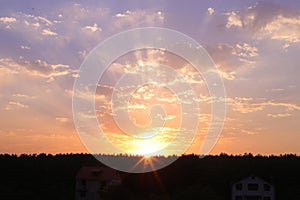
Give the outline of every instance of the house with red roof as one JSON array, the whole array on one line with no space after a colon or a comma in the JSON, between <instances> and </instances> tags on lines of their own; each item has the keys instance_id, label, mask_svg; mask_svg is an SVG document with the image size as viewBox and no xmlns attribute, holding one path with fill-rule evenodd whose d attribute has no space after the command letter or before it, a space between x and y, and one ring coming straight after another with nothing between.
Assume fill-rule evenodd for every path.
<instances>
[{"instance_id":1,"label":"house with red roof","mask_svg":"<svg viewBox=\"0 0 300 200\"><path fill-rule=\"evenodd\" d=\"M76 176L76 200L98 200L105 199L105 193L106 193L111 190L115 187L121 185L121 178L118 172L114 169L108 167L102 166L85 166L80 169Z\"/></svg>"}]
</instances>

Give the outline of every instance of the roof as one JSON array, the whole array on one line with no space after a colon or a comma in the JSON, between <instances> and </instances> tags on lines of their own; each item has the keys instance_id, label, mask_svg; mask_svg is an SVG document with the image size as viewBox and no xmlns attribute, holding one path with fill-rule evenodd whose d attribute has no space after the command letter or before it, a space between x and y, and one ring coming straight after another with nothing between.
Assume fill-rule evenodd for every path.
<instances>
[{"instance_id":1,"label":"roof","mask_svg":"<svg viewBox=\"0 0 300 200\"><path fill-rule=\"evenodd\" d=\"M119 173L114 169L108 167L102 166L83 166L79 171L76 176L76 179L93 180L107 181L108 180L119 180L121 179Z\"/></svg>"},{"instance_id":2,"label":"roof","mask_svg":"<svg viewBox=\"0 0 300 200\"><path fill-rule=\"evenodd\" d=\"M258 181L270 184L270 186L271 184L272 186L271 181L263 179L253 174L249 174L251 175L245 177L241 179L236 180L232 183L234 184L238 184L237 183L249 180Z\"/></svg>"}]
</instances>

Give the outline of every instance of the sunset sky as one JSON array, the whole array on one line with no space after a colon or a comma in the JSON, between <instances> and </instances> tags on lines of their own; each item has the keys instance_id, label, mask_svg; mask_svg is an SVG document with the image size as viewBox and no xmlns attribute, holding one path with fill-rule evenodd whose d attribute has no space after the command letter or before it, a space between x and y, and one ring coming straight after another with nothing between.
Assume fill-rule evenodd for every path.
<instances>
[{"instance_id":1,"label":"sunset sky","mask_svg":"<svg viewBox=\"0 0 300 200\"><path fill-rule=\"evenodd\" d=\"M87 152L79 137L74 124L72 110L72 99L73 85L82 62L96 45L113 35L133 28L152 27L163 27L179 31L194 39L205 48L215 63L223 80L226 93L226 117L221 135L211 154L227 153L232 154L243 154L247 152L266 154L300 153L300 10L300 2L296 0L292 1L223 1L135 0L115 1L117 0L87 1L20 1L2 0L0 8L0 153L72 153ZM121 132L115 124L111 113L110 102L113 88L122 75L136 67L153 66L158 63L170 65L180 72L195 91L195 100L199 105L199 127L193 143L186 153L198 153L210 123L211 115L211 98L200 74L195 72L190 64L180 58L160 50L149 50L132 52L116 60L108 69L103 79L99 81L95 98L97 117L100 125L115 146L133 153L149 153L149 149L162 148L172 142L177 129L181 114L178 102L168 90L151 85L139 88L133 93L129 106L131 117L135 124L146 125L150 123L149 110L154 103L165 107L165 128L156 136L157 141L153 143L146 141L139 143ZM181 144L174 144L169 153L175 153ZM104 146L102 153L117 153Z\"/></svg>"}]
</instances>

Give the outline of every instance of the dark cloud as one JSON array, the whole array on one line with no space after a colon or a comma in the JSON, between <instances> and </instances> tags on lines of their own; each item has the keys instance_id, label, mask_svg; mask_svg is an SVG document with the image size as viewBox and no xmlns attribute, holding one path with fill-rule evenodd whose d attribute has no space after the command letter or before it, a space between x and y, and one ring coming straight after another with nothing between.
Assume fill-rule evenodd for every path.
<instances>
[{"instance_id":1,"label":"dark cloud","mask_svg":"<svg viewBox=\"0 0 300 200\"><path fill-rule=\"evenodd\" d=\"M265 27L268 23L272 22L276 17L281 16L291 18L296 16L300 16L300 14L299 10L297 10L287 5L282 5L274 3L270 1L260 1L260 2L253 6L251 6L244 10L240 10L239 12L233 12L228 14L229 16L234 15L238 16L236 18L240 20L241 22L242 27L252 33L254 33L260 30Z\"/></svg>"}]
</instances>

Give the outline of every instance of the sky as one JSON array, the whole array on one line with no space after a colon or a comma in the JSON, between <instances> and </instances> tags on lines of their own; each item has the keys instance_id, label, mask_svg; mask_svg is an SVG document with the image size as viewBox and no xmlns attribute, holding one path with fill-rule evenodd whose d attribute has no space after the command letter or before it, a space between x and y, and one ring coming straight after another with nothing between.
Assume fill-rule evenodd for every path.
<instances>
[{"instance_id":1,"label":"sky","mask_svg":"<svg viewBox=\"0 0 300 200\"><path fill-rule=\"evenodd\" d=\"M226 116L220 137L210 154L217 154L224 152L230 154L243 154L247 152L265 155L291 153L300 154L300 78L299 56L300 44L300 1L199 1L193 0L184 2L179 0L113 1L104 0L100 1L19 1L2 0L0 8L0 153L74 153L87 152L85 145L81 140L73 120L72 105L73 86L82 63L94 47L115 34L135 28L152 27L161 27L175 30L185 34L201 44L213 60L223 81L226 94ZM162 148L170 144L176 135L181 117L180 106L170 91L153 85L146 85L133 91L128 108L133 122L138 125L145 126L150 123L149 112L152 104L164 105L166 123L163 131L159 132L154 142L145 141L140 143L122 133L114 121L111 106L111 99L114 86L122 75L137 67L160 63L172 66L185 78L195 91L196 99L200 109L199 124L194 140L185 153L198 153L211 121L211 98L200 74L194 71L191 65L182 59L162 50L142 50L129 53L115 60L108 69L103 79L99 80L95 100L97 118L100 126L115 146L131 153L148 153L152 150ZM176 153L176 149L187 142L182 139L182 144L172 144L168 154ZM104 146L102 153L117 153Z\"/></svg>"}]
</instances>

